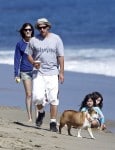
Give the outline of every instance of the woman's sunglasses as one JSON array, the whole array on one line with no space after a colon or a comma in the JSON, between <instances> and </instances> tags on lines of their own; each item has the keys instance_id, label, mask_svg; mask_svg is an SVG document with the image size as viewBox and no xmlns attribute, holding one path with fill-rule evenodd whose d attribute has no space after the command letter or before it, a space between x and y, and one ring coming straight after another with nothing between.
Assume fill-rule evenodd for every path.
<instances>
[{"instance_id":1,"label":"woman's sunglasses","mask_svg":"<svg viewBox=\"0 0 115 150\"><path fill-rule=\"evenodd\" d=\"M31 33L32 29L25 29L23 30L27 32L28 31L30 31Z\"/></svg>"}]
</instances>

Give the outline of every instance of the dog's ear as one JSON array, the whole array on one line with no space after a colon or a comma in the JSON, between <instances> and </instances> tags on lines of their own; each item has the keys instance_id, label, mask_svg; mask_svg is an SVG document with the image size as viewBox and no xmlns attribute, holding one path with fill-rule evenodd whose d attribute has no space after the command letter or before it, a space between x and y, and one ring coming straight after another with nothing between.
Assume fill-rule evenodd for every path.
<instances>
[{"instance_id":1,"label":"dog's ear","mask_svg":"<svg viewBox=\"0 0 115 150\"><path fill-rule=\"evenodd\" d=\"M89 114L91 114L92 110L92 108L89 108L88 111Z\"/></svg>"},{"instance_id":2,"label":"dog's ear","mask_svg":"<svg viewBox=\"0 0 115 150\"><path fill-rule=\"evenodd\" d=\"M91 113L95 110L93 108L89 108L88 111L89 114L93 114Z\"/></svg>"}]
</instances>

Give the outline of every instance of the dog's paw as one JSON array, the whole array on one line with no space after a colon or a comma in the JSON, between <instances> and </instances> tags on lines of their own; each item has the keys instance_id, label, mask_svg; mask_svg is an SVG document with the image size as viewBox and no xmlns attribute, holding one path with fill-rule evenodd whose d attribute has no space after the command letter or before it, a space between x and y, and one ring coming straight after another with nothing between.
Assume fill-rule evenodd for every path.
<instances>
[{"instance_id":1,"label":"dog's paw","mask_svg":"<svg viewBox=\"0 0 115 150\"><path fill-rule=\"evenodd\" d=\"M97 139L95 137L91 137L91 139Z\"/></svg>"},{"instance_id":2,"label":"dog's paw","mask_svg":"<svg viewBox=\"0 0 115 150\"><path fill-rule=\"evenodd\" d=\"M79 138L82 138L82 136L80 135L76 136Z\"/></svg>"},{"instance_id":3,"label":"dog's paw","mask_svg":"<svg viewBox=\"0 0 115 150\"><path fill-rule=\"evenodd\" d=\"M70 133L67 135L72 136L72 134Z\"/></svg>"}]
</instances>

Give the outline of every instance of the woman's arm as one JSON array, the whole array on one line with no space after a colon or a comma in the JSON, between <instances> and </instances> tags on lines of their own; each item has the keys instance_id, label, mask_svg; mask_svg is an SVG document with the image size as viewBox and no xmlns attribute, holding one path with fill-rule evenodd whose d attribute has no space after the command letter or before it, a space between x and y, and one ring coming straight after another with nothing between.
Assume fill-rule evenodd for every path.
<instances>
[{"instance_id":1,"label":"woman's arm","mask_svg":"<svg viewBox=\"0 0 115 150\"><path fill-rule=\"evenodd\" d=\"M105 119L103 114L100 108L98 107L94 107L96 111L99 115L99 119L101 124L100 128L101 126L100 130L103 130L105 127Z\"/></svg>"}]
</instances>

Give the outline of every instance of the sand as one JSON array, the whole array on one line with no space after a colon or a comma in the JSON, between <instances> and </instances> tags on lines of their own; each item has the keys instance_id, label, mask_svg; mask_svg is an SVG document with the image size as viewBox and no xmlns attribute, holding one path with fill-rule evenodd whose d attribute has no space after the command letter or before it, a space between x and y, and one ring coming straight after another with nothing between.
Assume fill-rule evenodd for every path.
<instances>
[{"instance_id":1,"label":"sand","mask_svg":"<svg viewBox=\"0 0 115 150\"><path fill-rule=\"evenodd\" d=\"M56 133L49 131L49 113L46 113L46 117L44 118L44 122L41 128L38 129L35 125L34 112L33 113L33 122L31 122L31 123L27 121L27 116L26 111L16 107L11 107L1 106L0 109L0 149L5 150L39 150L89 150L115 150L115 133L110 132L109 130L101 131L97 130L93 130L93 133L96 139L94 140L90 138L86 130L83 130L82 133L83 138L82 139L77 137L77 129L72 129L72 135L74 136L70 136L67 134L67 130L65 126L62 130L62 134ZM58 114L58 122L59 120L60 114ZM111 124L114 125L115 128L115 124Z\"/></svg>"}]
</instances>

